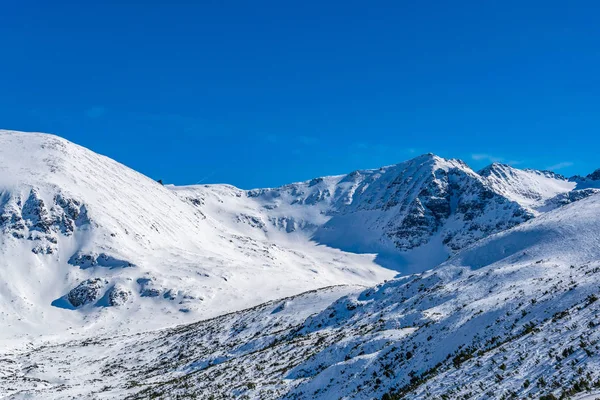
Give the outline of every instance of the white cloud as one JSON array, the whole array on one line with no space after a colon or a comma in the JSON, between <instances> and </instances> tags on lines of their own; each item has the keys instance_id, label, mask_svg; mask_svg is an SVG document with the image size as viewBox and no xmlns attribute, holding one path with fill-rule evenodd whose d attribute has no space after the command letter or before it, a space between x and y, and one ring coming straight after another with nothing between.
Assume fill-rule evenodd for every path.
<instances>
[{"instance_id":1,"label":"white cloud","mask_svg":"<svg viewBox=\"0 0 600 400\"><path fill-rule=\"evenodd\" d=\"M475 153L470 155L473 160L479 161L498 162L504 162L504 158L500 157L497 157L489 154L481 153Z\"/></svg>"},{"instance_id":2,"label":"white cloud","mask_svg":"<svg viewBox=\"0 0 600 400\"><path fill-rule=\"evenodd\" d=\"M508 160L503 157L500 157L484 153L473 153L475 154L471 154L471 158L476 161L483 161L491 163L502 163L510 165L518 165L523 163L523 161L515 160Z\"/></svg>"},{"instance_id":3,"label":"white cloud","mask_svg":"<svg viewBox=\"0 0 600 400\"><path fill-rule=\"evenodd\" d=\"M574 163L573 162L565 161L564 162L560 162L556 164L546 167L547 170L558 170L566 168L574 165Z\"/></svg>"}]
</instances>

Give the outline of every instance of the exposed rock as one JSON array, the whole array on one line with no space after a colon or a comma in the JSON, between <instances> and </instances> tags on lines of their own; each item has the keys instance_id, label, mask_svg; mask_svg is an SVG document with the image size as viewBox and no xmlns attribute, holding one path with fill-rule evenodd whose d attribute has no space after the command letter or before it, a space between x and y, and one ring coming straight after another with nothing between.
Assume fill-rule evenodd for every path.
<instances>
[{"instance_id":1,"label":"exposed rock","mask_svg":"<svg viewBox=\"0 0 600 400\"><path fill-rule=\"evenodd\" d=\"M32 250L33 253L36 254L52 254L54 253L54 249L52 246L48 245L36 245Z\"/></svg>"},{"instance_id":2,"label":"exposed rock","mask_svg":"<svg viewBox=\"0 0 600 400\"><path fill-rule=\"evenodd\" d=\"M160 295L160 291L158 289L152 288L145 288L140 291L140 296L143 297L157 297Z\"/></svg>"},{"instance_id":3,"label":"exposed rock","mask_svg":"<svg viewBox=\"0 0 600 400\"><path fill-rule=\"evenodd\" d=\"M592 173L588 175L587 174L587 179L591 180L595 180L596 181L600 180L600 169L597 169Z\"/></svg>"},{"instance_id":4,"label":"exposed rock","mask_svg":"<svg viewBox=\"0 0 600 400\"><path fill-rule=\"evenodd\" d=\"M78 266L82 269L86 269L88 268L97 266L111 268L116 268L133 267L136 265L128 261L119 259L115 257L102 253L98 254L94 253L76 253L68 261L70 265Z\"/></svg>"},{"instance_id":5,"label":"exposed rock","mask_svg":"<svg viewBox=\"0 0 600 400\"><path fill-rule=\"evenodd\" d=\"M18 195L7 193L0 193L0 231L8 233L15 239L27 239L33 241L40 241L44 243L33 246L32 252L36 254L52 254L58 250L58 239L60 235L68 236L72 235L76 228L90 223L85 206L77 200L69 198L60 193L54 196L49 208L39 194L37 189L31 188L26 198Z\"/></svg>"},{"instance_id":6,"label":"exposed rock","mask_svg":"<svg viewBox=\"0 0 600 400\"><path fill-rule=\"evenodd\" d=\"M128 301L132 294L130 290L123 286L117 284L111 288L109 293L108 300L108 304L111 306L120 306L124 304Z\"/></svg>"},{"instance_id":7,"label":"exposed rock","mask_svg":"<svg viewBox=\"0 0 600 400\"><path fill-rule=\"evenodd\" d=\"M79 307L93 302L100 298L100 295L105 286L109 283L107 280L100 278L92 278L82 282L68 293L67 298L70 303L75 307Z\"/></svg>"},{"instance_id":8,"label":"exposed rock","mask_svg":"<svg viewBox=\"0 0 600 400\"><path fill-rule=\"evenodd\" d=\"M26 221L26 224L30 230L37 230L44 233L50 233L50 229L52 222L44 202L39 196L36 190L32 189L29 196L25 202L21 211L22 218Z\"/></svg>"},{"instance_id":9,"label":"exposed rock","mask_svg":"<svg viewBox=\"0 0 600 400\"><path fill-rule=\"evenodd\" d=\"M265 223L260 219L262 218L258 217L242 213L242 214L237 215L237 222L246 224L258 229L265 230Z\"/></svg>"},{"instance_id":10,"label":"exposed rock","mask_svg":"<svg viewBox=\"0 0 600 400\"><path fill-rule=\"evenodd\" d=\"M572 203L572 202L581 200L595 194L600 193L600 189L588 188L589 189L574 190L570 192L560 194L546 201L546 206L548 209L552 209Z\"/></svg>"},{"instance_id":11,"label":"exposed rock","mask_svg":"<svg viewBox=\"0 0 600 400\"><path fill-rule=\"evenodd\" d=\"M140 286L140 290L139 292L141 297L158 297L160 294L160 290L157 289L153 287L154 283L154 279L150 277L147 278L139 278L138 277L137 282Z\"/></svg>"}]
</instances>

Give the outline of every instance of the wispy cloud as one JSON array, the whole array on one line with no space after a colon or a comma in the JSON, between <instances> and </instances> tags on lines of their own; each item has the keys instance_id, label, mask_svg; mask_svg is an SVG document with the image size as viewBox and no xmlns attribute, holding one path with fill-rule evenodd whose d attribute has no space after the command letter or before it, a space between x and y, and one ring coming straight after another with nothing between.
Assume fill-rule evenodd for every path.
<instances>
[{"instance_id":1,"label":"wispy cloud","mask_svg":"<svg viewBox=\"0 0 600 400\"><path fill-rule=\"evenodd\" d=\"M574 165L574 163L573 162L565 161L564 162L560 162L556 164L547 167L544 169L551 170L558 170L566 168Z\"/></svg>"},{"instance_id":2,"label":"wispy cloud","mask_svg":"<svg viewBox=\"0 0 600 400\"><path fill-rule=\"evenodd\" d=\"M471 158L476 161L481 161L493 163L497 162L498 163L504 163L510 165L518 165L523 163L523 161L515 160L507 160L506 158L493 155L485 153L473 153L472 155L471 153Z\"/></svg>"},{"instance_id":3,"label":"wispy cloud","mask_svg":"<svg viewBox=\"0 0 600 400\"><path fill-rule=\"evenodd\" d=\"M504 162L504 158L495 156L489 154L481 153L475 153L470 155L473 160L479 161L498 162Z\"/></svg>"}]
</instances>

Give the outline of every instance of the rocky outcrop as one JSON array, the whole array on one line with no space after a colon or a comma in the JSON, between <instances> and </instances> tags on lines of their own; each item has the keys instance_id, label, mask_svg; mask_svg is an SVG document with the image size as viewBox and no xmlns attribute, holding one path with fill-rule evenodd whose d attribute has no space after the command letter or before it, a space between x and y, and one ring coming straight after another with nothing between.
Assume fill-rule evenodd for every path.
<instances>
[{"instance_id":1,"label":"rocky outcrop","mask_svg":"<svg viewBox=\"0 0 600 400\"><path fill-rule=\"evenodd\" d=\"M113 268L135 267L135 264L103 253L84 253L78 252L69 259L69 264L80 267L81 269L85 269L98 266L100 267Z\"/></svg>"},{"instance_id":2,"label":"rocky outcrop","mask_svg":"<svg viewBox=\"0 0 600 400\"><path fill-rule=\"evenodd\" d=\"M109 282L105 279L99 278L91 278L82 282L67 294L67 300L76 308L89 304L99 299L103 290Z\"/></svg>"},{"instance_id":3,"label":"rocky outcrop","mask_svg":"<svg viewBox=\"0 0 600 400\"><path fill-rule=\"evenodd\" d=\"M160 296L161 291L155 287L154 278L150 277L138 278L137 282L139 286L139 292L141 297L156 297Z\"/></svg>"},{"instance_id":4,"label":"rocky outcrop","mask_svg":"<svg viewBox=\"0 0 600 400\"><path fill-rule=\"evenodd\" d=\"M26 195L20 195L7 192L0 194L0 231L4 232L17 239L25 239L36 242L32 247L32 252L36 254L52 254L56 252L60 235L71 236L77 228L92 223L88 217L86 207L80 201L68 197L61 193L56 194L48 204L36 189L32 187Z\"/></svg>"},{"instance_id":5,"label":"rocky outcrop","mask_svg":"<svg viewBox=\"0 0 600 400\"><path fill-rule=\"evenodd\" d=\"M577 175L568 179L577 184L577 189L581 189L594 188L600 189L600 169L598 169L584 177Z\"/></svg>"},{"instance_id":6,"label":"rocky outcrop","mask_svg":"<svg viewBox=\"0 0 600 400\"><path fill-rule=\"evenodd\" d=\"M121 306L125 304L130 299L132 295L131 291L124 286L119 284L115 284L110 290L108 294L108 302L109 306Z\"/></svg>"},{"instance_id":7,"label":"rocky outcrop","mask_svg":"<svg viewBox=\"0 0 600 400\"><path fill-rule=\"evenodd\" d=\"M569 204L573 202L581 200L586 198L592 195L600 193L600 189L590 188L585 189L576 190L558 195L546 201L545 207L549 210Z\"/></svg>"}]
</instances>

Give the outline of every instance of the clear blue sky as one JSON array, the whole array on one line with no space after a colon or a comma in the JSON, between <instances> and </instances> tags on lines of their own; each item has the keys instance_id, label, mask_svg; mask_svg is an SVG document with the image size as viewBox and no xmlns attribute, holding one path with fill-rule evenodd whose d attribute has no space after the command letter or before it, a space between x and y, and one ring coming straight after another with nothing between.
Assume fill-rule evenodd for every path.
<instances>
[{"instance_id":1,"label":"clear blue sky","mask_svg":"<svg viewBox=\"0 0 600 400\"><path fill-rule=\"evenodd\" d=\"M515 163L518 167L553 168L566 175L588 173L600 166L600 3L592 1L260 1L217 1L73 2L20 0L3 2L0 18L0 128L52 132L111 157L154 178L178 184L227 182L244 188L268 186L395 163L429 151L445 157L461 158L477 169L494 160Z\"/></svg>"}]
</instances>

